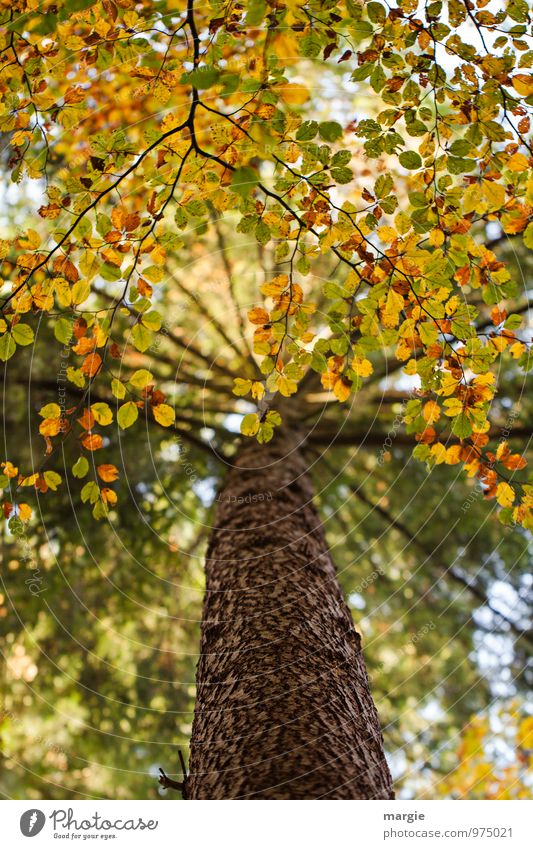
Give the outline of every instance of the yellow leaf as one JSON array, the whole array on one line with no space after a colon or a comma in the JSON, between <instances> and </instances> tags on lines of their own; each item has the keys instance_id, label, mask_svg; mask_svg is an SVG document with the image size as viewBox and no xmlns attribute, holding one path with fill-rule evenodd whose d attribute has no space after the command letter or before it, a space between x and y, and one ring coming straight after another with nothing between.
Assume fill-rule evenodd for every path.
<instances>
[{"instance_id":1,"label":"yellow leaf","mask_svg":"<svg viewBox=\"0 0 533 849\"><path fill-rule=\"evenodd\" d=\"M459 463L460 459L461 445L454 445L449 447L446 451L446 464L453 465Z\"/></svg>"},{"instance_id":2,"label":"yellow leaf","mask_svg":"<svg viewBox=\"0 0 533 849\"><path fill-rule=\"evenodd\" d=\"M59 418L61 414L61 410L58 404L54 403L50 403L42 407L39 412L39 415L45 419L50 419Z\"/></svg>"},{"instance_id":3,"label":"yellow leaf","mask_svg":"<svg viewBox=\"0 0 533 849\"><path fill-rule=\"evenodd\" d=\"M472 212L482 210L485 206L482 189L479 183L473 183L465 190L463 197L463 210L466 215Z\"/></svg>"},{"instance_id":4,"label":"yellow leaf","mask_svg":"<svg viewBox=\"0 0 533 849\"><path fill-rule=\"evenodd\" d=\"M60 418L49 418L42 421L39 427L39 431L41 435L50 437L54 436L58 434L60 429Z\"/></svg>"},{"instance_id":5,"label":"yellow leaf","mask_svg":"<svg viewBox=\"0 0 533 849\"><path fill-rule=\"evenodd\" d=\"M153 382L153 374L146 369L140 369L135 371L129 380L129 383L139 390L143 390L149 384ZM124 393L116 396L121 398L124 397L125 391L123 386L120 391L124 390ZM115 392L116 386L112 393L116 394Z\"/></svg>"},{"instance_id":6,"label":"yellow leaf","mask_svg":"<svg viewBox=\"0 0 533 849\"><path fill-rule=\"evenodd\" d=\"M350 395L351 390L351 386L349 382L342 378L338 378L335 383L333 389L335 395L340 402L346 401Z\"/></svg>"},{"instance_id":7,"label":"yellow leaf","mask_svg":"<svg viewBox=\"0 0 533 849\"><path fill-rule=\"evenodd\" d=\"M377 233L381 241L385 243L389 243L394 242L398 235L395 229L389 226L382 226L378 228Z\"/></svg>"},{"instance_id":8,"label":"yellow leaf","mask_svg":"<svg viewBox=\"0 0 533 849\"><path fill-rule=\"evenodd\" d=\"M262 399L265 393L265 388L262 382L254 381L252 385L252 397L259 400Z\"/></svg>"},{"instance_id":9,"label":"yellow leaf","mask_svg":"<svg viewBox=\"0 0 533 849\"><path fill-rule=\"evenodd\" d=\"M107 403L102 402L98 402L91 405L91 410L97 423L104 426L110 424L113 419L113 414L111 409Z\"/></svg>"},{"instance_id":10,"label":"yellow leaf","mask_svg":"<svg viewBox=\"0 0 533 849\"><path fill-rule=\"evenodd\" d=\"M296 83L288 83L279 87L282 99L287 103L291 105L302 105L309 99L310 93L306 86Z\"/></svg>"},{"instance_id":11,"label":"yellow leaf","mask_svg":"<svg viewBox=\"0 0 533 849\"><path fill-rule=\"evenodd\" d=\"M367 359L363 357L356 356L351 363L351 368L355 374L361 377L366 377L373 373L373 366L371 362Z\"/></svg>"},{"instance_id":12,"label":"yellow leaf","mask_svg":"<svg viewBox=\"0 0 533 849\"><path fill-rule=\"evenodd\" d=\"M513 503L515 498L515 494L513 489L507 482L503 481L498 484L496 491L496 498L501 507L510 507Z\"/></svg>"},{"instance_id":13,"label":"yellow leaf","mask_svg":"<svg viewBox=\"0 0 533 849\"><path fill-rule=\"evenodd\" d=\"M522 172L528 170L529 164L527 157L523 153L515 152L510 158L507 163L507 168L514 172Z\"/></svg>"},{"instance_id":14,"label":"yellow leaf","mask_svg":"<svg viewBox=\"0 0 533 849\"><path fill-rule=\"evenodd\" d=\"M442 443L438 442L432 445L430 450L436 464L441 464L447 462L447 451L445 447Z\"/></svg>"},{"instance_id":15,"label":"yellow leaf","mask_svg":"<svg viewBox=\"0 0 533 849\"><path fill-rule=\"evenodd\" d=\"M29 521L32 515L32 508L28 504L24 503L20 503L18 506L18 515L22 522L26 522Z\"/></svg>"},{"instance_id":16,"label":"yellow leaf","mask_svg":"<svg viewBox=\"0 0 533 849\"><path fill-rule=\"evenodd\" d=\"M80 281L75 284L72 289L71 294L72 299L72 303L76 305L83 303L89 296L90 292L90 284L86 281Z\"/></svg>"},{"instance_id":17,"label":"yellow leaf","mask_svg":"<svg viewBox=\"0 0 533 849\"><path fill-rule=\"evenodd\" d=\"M528 97L533 93L533 75L517 74L512 77L512 84L516 91L523 96Z\"/></svg>"},{"instance_id":18,"label":"yellow leaf","mask_svg":"<svg viewBox=\"0 0 533 849\"><path fill-rule=\"evenodd\" d=\"M277 275L272 281L264 283L260 288L260 291L267 297L279 298L282 292L286 287L288 283L288 275Z\"/></svg>"},{"instance_id":19,"label":"yellow leaf","mask_svg":"<svg viewBox=\"0 0 533 849\"><path fill-rule=\"evenodd\" d=\"M16 467L9 461L1 463L4 475L9 478L13 478L17 476L18 472L18 467Z\"/></svg>"},{"instance_id":20,"label":"yellow leaf","mask_svg":"<svg viewBox=\"0 0 533 849\"><path fill-rule=\"evenodd\" d=\"M151 408L155 419L161 426L168 427L174 423L175 419L175 413L173 408L166 404L160 404Z\"/></svg>"},{"instance_id":21,"label":"yellow leaf","mask_svg":"<svg viewBox=\"0 0 533 849\"><path fill-rule=\"evenodd\" d=\"M431 400L424 405L423 412L423 417L428 424L432 424L439 420L441 410L438 404L435 401Z\"/></svg>"},{"instance_id":22,"label":"yellow leaf","mask_svg":"<svg viewBox=\"0 0 533 849\"><path fill-rule=\"evenodd\" d=\"M430 244L434 247L440 247L444 243L445 239L445 235L442 230L438 229L433 229L435 230L430 231L428 239Z\"/></svg>"},{"instance_id":23,"label":"yellow leaf","mask_svg":"<svg viewBox=\"0 0 533 849\"><path fill-rule=\"evenodd\" d=\"M395 291L391 286L388 291L383 316L383 323L386 328L393 328L398 324L399 314L404 306L404 300L403 296Z\"/></svg>"},{"instance_id":24,"label":"yellow leaf","mask_svg":"<svg viewBox=\"0 0 533 849\"><path fill-rule=\"evenodd\" d=\"M285 397L289 397L296 392L298 387L296 381L286 377L285 375L279 375L276 382L277 388L281 394Z\"/></svg>"},{"instance_id":25,"label":"yellow leaf","mask_svg":"<svg viewBox=\"0 0 533 849\"><path fill-rule=\"evenodd\" d=\"M505 202L505 189L504 185L490 181L484 180L483 179L482 186L483 193L489 204L489 210L498 210L502 208Z\"/></svg>"},{"instance_id":26,"label":"yellow leaf","mask_svg":"<svg viewBox=\"0 0 533 849\"><path fill-rule=\"evenodd\" d=\"M233 394L234 394L240 397L247 395L250 391L252 387L252 381L248 379L236 378L234 379Z\"/></svg>"},{"instance_id":27,"label":"yellow leaf","mask_svg":"<svg viewBox=\"0 0 533 849\"><path fill-rule=\"evenodd\" d=\"M259 430L260 424L259 417L255 414L248 414L243 417L240 428L242 434L246 436L253 436L257 434Z\"/></svg>"},{"instance_id":28,"label":"yellow leaf","mask_svg":"<svg viewBox=\"0 0 533 849\"><path fill-rule=\"evenodd\" d=\"M115 491L109 488L103 488L100 493L102 500L105 504L115 505L118 499L117 495Z\"/></svg>"}]
</instances>

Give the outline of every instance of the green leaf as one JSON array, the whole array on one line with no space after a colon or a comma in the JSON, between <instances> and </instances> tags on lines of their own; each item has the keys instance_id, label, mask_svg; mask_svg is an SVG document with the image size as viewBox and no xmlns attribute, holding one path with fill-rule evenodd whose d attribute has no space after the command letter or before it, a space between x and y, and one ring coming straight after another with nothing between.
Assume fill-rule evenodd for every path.
<instances>
[{"instance_id":1,"label":"green leaf","mask_svg":"<svg viewBox=\"0 0 533 849\"><path fill-rule=\"evenodd\" d=\"M86 476L89 470L89 465L88 461L84 456L80 456L72 468L73 475L77 478L82 478Z\"/></svg>"},{"instance_id":2,"label":"green leaf","mask_svg":"<svg viewBox=\"0 0 533 849\"><path fill-rule=\"evenodd\" d=\"M351 182L353 178L353 173L350 168L346 167L335 167L330 170L331 175L334 180L339 184L347 184Z\"/></svg>"},{"instance_id":3,"label":"green leaf","mask_svg":"<svg viewBox=\"0 0 533 849\"><path fill-rule=\"evenodd\" d=\"M54 323L54 335L57 341L65 345L69 343L73 335L72 330L73 323L68 318L62 317Z\"/></svg>"},{"instance_id":4,"label":"green leaf","mask_svg":"<svg viewBox=\"0 0 533 849\"><path fill-rule=\"evenodd\" d=\"M127 402L119 408L117 418L118 423L121 429L126 429L134 424L138 417L138 408L134 402Z\"/></svg>"},{"instance_id":5,"label":"green leaf","mask_svg":"<svg viewBox=\"0 0 533 849\"><path fill-rule=\"evenodd\" d=\"M120 400L124 398L126 393L126 389L124 385L119 379L113 378L111 382L111 387L112 393L116 398Z\"/></svg>"},{"instance_id":6,"label":"green leaf","mask_svg":"<svg viewBox=\"0 0 533 849\"><path fill-rule=\"evenodd\" d=\"M524 232L523 237L524 243L529 250L533 250L533 222L530 222Z\"/></svg>"},{"instance_id":7,"label":"green leaf","mask_svg":"<svg viewBox=\"0 0 533 849\"><path fill-rule=\"evenodd\" d=\"M76 369L73 367L67 367L67 379L79 388L83 388L86 383L85 377L80 369Z\"/></svg>"},{"instance_id":8,"label":"green leaf","mask_svg":"<svg viewBox=\"0 0 533 849\"><path fill-rule=\"evenodd\" d=\"M420 168L422 165L422 160L420 156L417 152L413 151L405 151L399 154L399 161L401 165L405 168L409 170L414 170Z\"/></svg>"},{"instance_id":9,"label":"green leaf","mask_svg":"<svg viewBox=\"0 0 533 849\"><path fill-rule=\"evenodd\" d=\"M310 33L310 34L301 39L299 43L300 47L300 51L303 56L311 58L316 58L322 49L322 42L315 33Z\"/></svg>"},{"instance_id":10,"label":"green leaf","mask_svg":"<svg viewBox=\"0 0 533 849\"><path fill-rule=\"evenodd\" d=\"M209 88L219 79L219 73L218 69L205 65L207 66L200 67L185 75L180 79L183 84L189 84L200 90Z\"/></svg>"},{"instance_id":11,"label":"green leaf","mask_svg":"<svg viewBox=\"0 0 533 849\"><path fill-rule=\"evenodd\" d=\"M24 346L32 344L34 340L34 333L32 328L28 325L19 323L13 326L11 332L15 342L19 345Z\"/></svg>"},{"instance_id":12,"label":"green leaf","mask_svg":"<svg viewBox=\"0 0 533 849\"><path fill-rule=\"evenodd\" d=\"M381 199L389 195L392 189L394 184L393 179L390 174L381 175L376 181L374 189L376 197Z\"/></svg>"},{"instance_id":13,"label":"green leaf","mask_svg":"<svg viewBox=\"0 0 533 849\"><path fill-rule=\"evenodd\" d=\"M343 128L337 121L326 121L319 124L319 132L320 136L324 141L333 142L339 139L343 136Z\"/></svg>"},{"instance_id":14,"label":"green leaf","mask_svg":"<svg viewBox=\"0 0 533 849\"><path fill-rule=\"evenodd\" d=\"M296 136L297 141L308 141L313 139L316 135L318 131L318 121L304 121L297 131Z\"/></svg>"},{"instance_id":15,"label":"green leaf","mask_svg":"<svg viewBox=\"0 0 533 849\"><path fill-rule=\"evenodd\" d=\"M16 344L9 332L0 337L0 360L5 362L15 353L16 349Z\"/></svg>"},{"instance_id":16,"label":"green leaf","mask_svg":"<svg viewBox=\"0 0 533 849\"><path fill-rule=\"evenodd\" d=\"M248 197L259 181L257 172L251 166L245 166L238 169L233 173L231 184L232 190L244 198Z\"/></svg>"},{"instance_id":17,"label":"green leaf","mask_svg":"<svg viewBox=\"0 0 533 849\"><path fill-rule=\"evenodd\" d=\"M153 376L151 372L146 369L141 369L136 371L135 371L129 380L129 383L137 389L142 390L149 384L153 382ZM125 390L122 384L120 386L124 393L115 397L123 398L125 394Z\"/></svg>"},{"instance_id":18,"label":"green leaf","mask_svg":"<svg viewBox=\"0 0 533 849\"><path fill-rule=\"evenodd\" d=\"M58 486L62 481L62 477L57 472L50 470L44 472L43 477L48 486L52 491L56 491Z\"/></svg>"},{"instance_id":19,"label":"green leaf","mask_svg":"<svg viewBox=\"0 0 533 849\"><path fill-rule=\"evenodd\" d=\"M151 331L146 328L141 324L136 324L132 331L132 335L135 347L139 352L145 352L151 345L153 336Z\"/></svg>"},{"instance_id":20,"label":"green leaf","mask_svg":"<svg viewBox=\"0 0 533 849\"><path fill-rule=\"evenodd\" d=\"M143 325L153 331L157 331L161 328L162 320L160 313L155 310L150 310L141 316L141 321Z\"/></svg>"},{"instance_id":21,"label":"green leaf","mask_svg":"<svg viewBox=\"0 0 533 849\"><path fill-rule=\"evenodd\" d=\"M463 412L455 417L452 422L452 433L462 440L468 437L472 434L472 426L467 415Z\"/></svg>"},{"instance_id":22,"label":"green leaf","mask_svg":"<svg viewBox=\"0 0 533 849\"><path fill-rule=\"evenodd\" d=\"M255 236L260 245L266 245L269 241L271 237L271 232L269 226L261 219L257 224L255 228Z\"/></svg>"},{"instance_id":23,"label":"green leaf","mask_svg":"<svg viewBox=\"0 0 533 849\"><path fill-rule=\"evenodd\" d=\"M111 423L113 419L113 414L111 409L107 403L103 402L98 402L91 405L91 410L97 423L103 426L105 426Z\"/></svg>"},{"instance_id":24,"label":"green leaf","mask_svg":"<svg viewBox=\"0 0 533 849\"><path fill-rule=\"evenodd\" d=\"M519 328L522 324L523 320L522 316L515 314L511 314L505 321L504 325L505 329L514 331Z\"/></svg>"},{"instance_id":25,"label":"green leaf","mask_svg":"<svg viewBox=\"0 0 533 849\"><path fill-rule=\"evenodd\" d=\"M98 485L94 481L90 481L84 485L81 491L81 498L84 503L88 501L93 504L98 500L100 493Z\"/></svg>"}]
</instances>

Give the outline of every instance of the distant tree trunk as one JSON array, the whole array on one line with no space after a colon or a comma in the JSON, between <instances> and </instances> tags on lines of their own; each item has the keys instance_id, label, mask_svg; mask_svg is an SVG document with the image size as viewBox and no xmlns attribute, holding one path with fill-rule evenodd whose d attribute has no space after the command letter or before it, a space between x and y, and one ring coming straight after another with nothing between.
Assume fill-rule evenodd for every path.
<instances>
[{"instance_id":1,"label":"distant tree trunk","mask_svg":"<svg viewBox=\"0 0 533 849\"><path fill-rule=\"evenodd\" d=\"M311 501L313 493L304 458L293 435L280 436L262 448L251 442L245 443L218 498L216 520L209 547L206 566L207 588L203 614L201 655L197 671L197 699L192 736L187 798L195 799L259 798L264 799L393 799L390 774L386 763L378 717L370 692L359 639L339 586L318 515Z\"/></svg>"}]
</instances>

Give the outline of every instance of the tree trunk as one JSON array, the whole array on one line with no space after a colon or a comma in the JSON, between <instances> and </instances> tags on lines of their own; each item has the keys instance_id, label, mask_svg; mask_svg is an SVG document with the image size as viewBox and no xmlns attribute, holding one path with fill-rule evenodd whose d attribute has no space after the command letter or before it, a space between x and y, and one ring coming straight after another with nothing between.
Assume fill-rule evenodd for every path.
<instances>
[{"instance_id":1,"label":"tree trunk","mask_svg":"<svg viewBox=\"0 0 533 849\"><path fill-rule=\"evenodd\" d=\"M312 503L312 488L305 461L294 435L284 435L261 448L255 443L245 443L218 498L216 519L209 546L206 565L207 588L203 614L201 652L197 673L197 698L192 735L187 797L193 799L259 798L264 799L391 799L393 795L377 713L371 695L359 639L338 583L319 517Z\"/></svg>"}]
</instances>

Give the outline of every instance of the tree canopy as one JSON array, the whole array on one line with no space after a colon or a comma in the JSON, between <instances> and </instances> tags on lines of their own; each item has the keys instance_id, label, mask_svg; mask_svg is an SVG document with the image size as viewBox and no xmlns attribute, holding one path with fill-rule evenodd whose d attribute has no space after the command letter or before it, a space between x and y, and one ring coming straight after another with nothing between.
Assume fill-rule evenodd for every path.
<instances>
[{"instance_id":1,"label":"tree canopy","mask_svg":"<svg viewBox=\"0 0 533 849\"><path fill-rule=\"evenodd\" d=\"M0 46L2 173L11 183L2 212L0 354L4 367L2 471L5 569L2 615L6 664L1 720L7 734L5 795L136 797L155 792L150 774L189 738L203 581L202 565L217 486L242 436L267 443L284 423L303 429L328 539L355 617L365 625L365 652L392 766L406 795L524 796L530 794L531 724L524 701L531 576L528 571L533 509L533 482L528 464L532 405L523 388L530 361L528 270L533 239L531 20L527 2L512 0L501 10L482 0L435 2L251 2L24 0L2 7ZM489 728L506 731L496 748L486 740ZM457 770L457 747L471 754Z\"/></svg>"}]
</instances>

